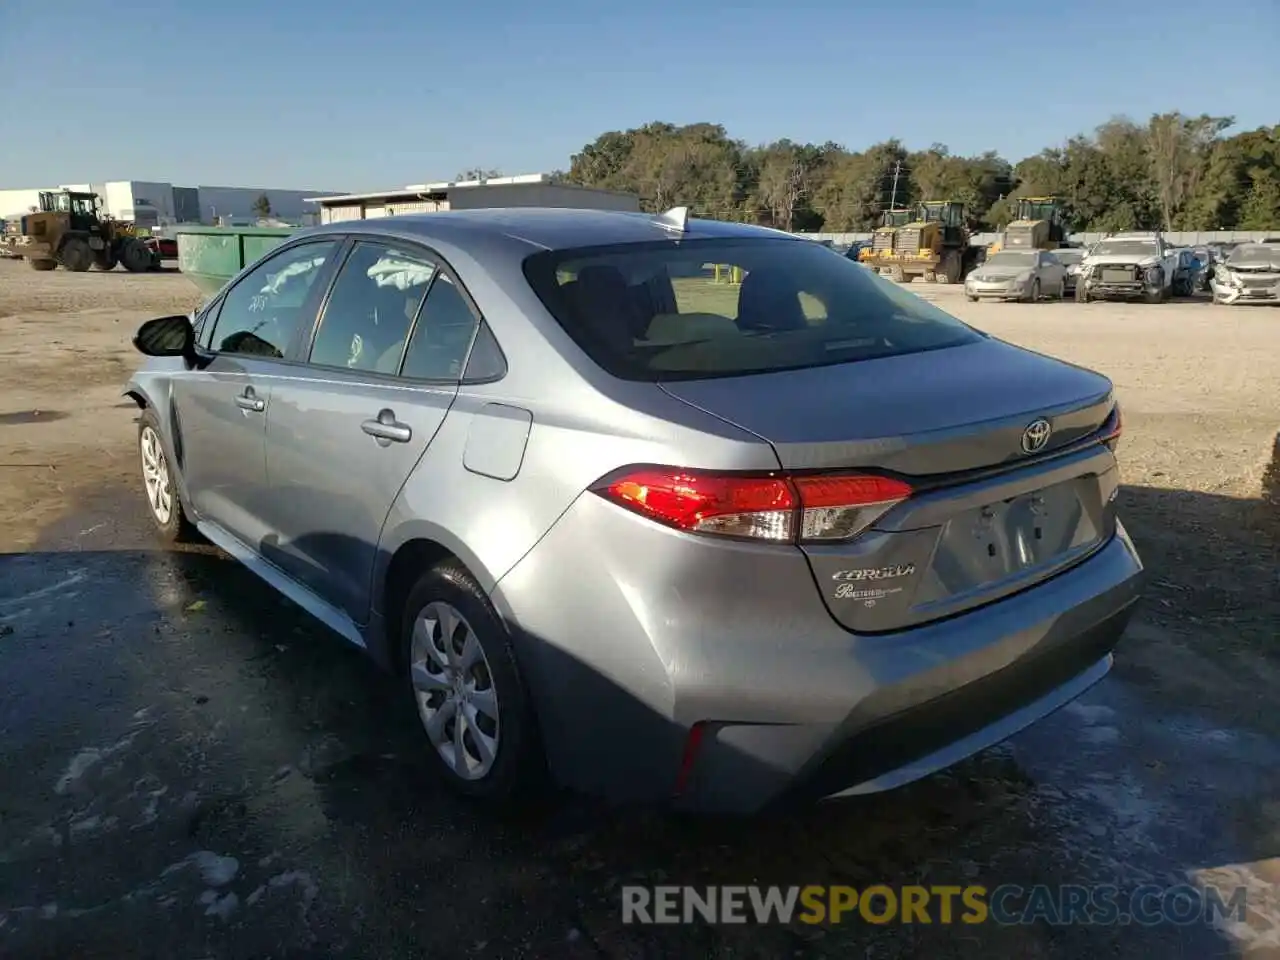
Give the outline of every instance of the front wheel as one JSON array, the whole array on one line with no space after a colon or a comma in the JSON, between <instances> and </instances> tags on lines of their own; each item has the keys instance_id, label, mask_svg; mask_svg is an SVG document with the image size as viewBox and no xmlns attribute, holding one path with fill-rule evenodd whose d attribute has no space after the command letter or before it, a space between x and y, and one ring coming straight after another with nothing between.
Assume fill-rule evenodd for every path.
<instances>
[{"instance_id":1,"label":"front wheel","mask_svg":"<svg viewBox=\"0 0 1280 960\"><path fill-rule=\"evenodd\" d=\"M92 266L94 257L93 252L87 241L78 237L72 237L64 241L59 255L63 265L68 270L74 272L85 272Z\"/></svg>"},{"instance_id":2,"label":"front wheel","mask_svg":"<svg viewBox=\"0 0 1280 960\"><path fill-rule=\"evenodd\" d=\"M1027 299L1027 302L1034 303L1039 302L1041 295L1041 288L1039 278L1033 280Z\"/></svg>"},{"instance_id":3,"label":"front wheel","mask_svg":"<svg viewBox=\"0 0 1280 960\"><path fill-rule=\"evenodd\" d=\"M401 627L408 689L416 705L435 768L451 788L473 798L502 803L530 795L545 784L545 765L529 693L520 672L509 632L474 577L458 561L447 561L425 572L410 591L404 607Z\"/></svg>"},{"instance_id":4,"label":"front wheel","mask_svg":"<svg viewBox=\"0 0 1280 960\"><path fill-rule=\"evenodd\" d=\"M169 542L179 542L192 539L193 527L186 516L179 498L171 464L162 438L159 421L152 410L146 409L139 419L139 448L143 483L150 514L162 539Z\"/></svg>"}]
</instances>

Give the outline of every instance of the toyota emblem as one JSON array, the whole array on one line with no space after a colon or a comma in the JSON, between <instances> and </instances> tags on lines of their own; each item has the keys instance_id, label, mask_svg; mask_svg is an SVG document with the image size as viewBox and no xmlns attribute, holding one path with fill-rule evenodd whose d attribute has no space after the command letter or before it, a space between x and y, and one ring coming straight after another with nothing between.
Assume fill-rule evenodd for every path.
<instances>
[{"instance_id":1,"label":"toyota emblem","mask_svg":"<svg viewBox=\"0 0 1280 960\"><path fill-rule=\"evenodd\" d=\"M1022 434L1021 443L1022 450L1027 454L1034 454L1044 449L1048 442L1052 432L1051 424L1045 419L1039 418L1027 425Z\"/></svg>"}]
</instances>

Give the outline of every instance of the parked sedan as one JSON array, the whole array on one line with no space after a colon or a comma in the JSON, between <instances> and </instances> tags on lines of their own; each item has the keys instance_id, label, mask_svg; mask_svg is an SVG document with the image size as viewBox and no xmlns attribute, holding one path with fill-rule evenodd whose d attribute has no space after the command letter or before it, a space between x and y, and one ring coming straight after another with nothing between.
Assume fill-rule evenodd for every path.
<instances>
[{"instance_id":1,"label":"parked sedan","mask_svg":"<svg viewBox=\"0 0 1280 960\"><path fill-rule=\"evenodd\" d=\"M889 790L990 746L1070 701L1105 675L1140 590L1142 565L1117 516L1119 412L1106 377L990 337L818 244L749 226L616 211L494 209L338 223L298 232L241 273L198 314L144 323L134 343L148 358L126 387L138 407L142 481L151 518L166 539L200 533L398 676L421 721L426 753L447 783L468 795L509 801L554 781L611 797L750 811L773 801ZM738 268L742 284L716 283L706 264Z\"/></svg>"},{"instance_id":2,"label":"parked sedan","mask_svg":"<svg viewBox=\"0 0 1280 960\"><path fill-rule=\"evenodd\" d=\"M971 301L987 298L1035 302L1045 296L1055 299L1064 299L1066 288L1066 268L1051 251L1040 250L1002 250L990 256L966 278L965 287L966 296Z\"/></svg>"},{"instance_id":3,"label":"parked sedan","mask_svg":"<svg viewBox=\"0 0 1280 960\"><path fill-rule=\"evenodd\" d=\"M1280 302L1280 246L1260 243L1237 245L1226 260L1215 268L1211 283L1213 302L1223 304L1232 304L1244 302Z\"/></svg>"}]
</instances>

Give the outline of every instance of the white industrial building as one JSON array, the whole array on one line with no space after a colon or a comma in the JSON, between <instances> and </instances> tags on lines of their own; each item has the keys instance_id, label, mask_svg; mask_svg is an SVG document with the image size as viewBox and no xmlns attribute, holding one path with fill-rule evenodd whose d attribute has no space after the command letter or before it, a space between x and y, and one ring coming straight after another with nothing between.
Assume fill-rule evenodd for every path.
<instances>
[{"instance_id":1,"label":"white industrial building","mask_svg":"<svg viewBox=\"0 0 1280 960\"><path fill-rule=\"evenodd\" d=\"M437 182L409 185L401 189L367 193L311 197L320 206L320 222L329 223L413 213L500 207L531 207L582 208L636 211L640 209L638 196L630 193L587 187L555 181L545 173L478 180Z\"/></svg>"},{"instance_id":2,"label":"white industrial building","mask_svg":"<svg viewBox=\"0 0 1280 960\"><path fill-rule=\"evenodd\" d=\"M115 219L134 222L142 228L182 223L251 223L260 217L255 207L259 197L265 195L270 203L272 218L300 224L317 221L319 212L317 198L334 195L325 191L285 189L267 187L179 186L166 182L124 180L60 185L27 189L0 190L0 218L12 218L25 214L38 207L40 192L62 190L96 193L101 199L105 213Z\"/></svg>"}]
</instances>

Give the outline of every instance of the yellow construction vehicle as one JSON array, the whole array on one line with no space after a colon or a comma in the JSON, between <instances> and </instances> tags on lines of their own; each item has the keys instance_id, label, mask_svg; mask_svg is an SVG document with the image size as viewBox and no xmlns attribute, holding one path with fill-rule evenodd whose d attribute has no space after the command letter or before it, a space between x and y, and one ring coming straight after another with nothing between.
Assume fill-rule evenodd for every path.
<instances>
[{"instance_id":1,"label":"yellow construction vehicle","mask_svg":"<svg viewBox=\"0 0 1280 960\"><path fill-rule=\"evenodd\" d=\"M1066 243L1068 231L1063 208L1060 199L1055 197L1025 197L1016 199L1015 216L998 239L988 250L988 256L1004 248L1017 249L1057 249Z\"/></svg>"},{"instance_id":2,"label":"yellow construction vehicle","mask_svg":"<svg viewBox=\"0 0 1280 960\"><path fill-rule=\"evenodd\" d=\"M7 224L2 243L7 255L27 260L34 270L54 270L60 263L67 271L82 272L94 267L110 271L119 263L131 272L148 271L156 265L156 256L141 238L137 237L132 224L104 217L97 194L72 191L48 191L39 193L39 209Z\"/></svg>"},{"instance_id":3,"label":"yellow construction vehicle","mask_svg":"<svg viewBox=\"0 0 1280 960\"><path fill-rule=\"evenodd\" d=\"M978 251L970 246L970 234L966 224L964 205L957 201L924 201L917 206L915 220L898 228L894 238L894 257L889 269L890 276L897 281L909 282L916 277L922 277L928 282L957 283L973 268Z\"/></svg>"},{"instance_id":4,"label":"yellow construction vehicle","mask_svg":"<svg viewBox=\"0 0 1280 960\"><path fill-rule=\"evenodd\" d=\"M898 228L909 222L912 217L912 210L905 208L890 208L882 212L880 223L873 233L871 244L858 253L859 262L866 266L877 270L884 268L891 270L895 262L894 255L894 239Z\"/></svg>"}]
</instances>

